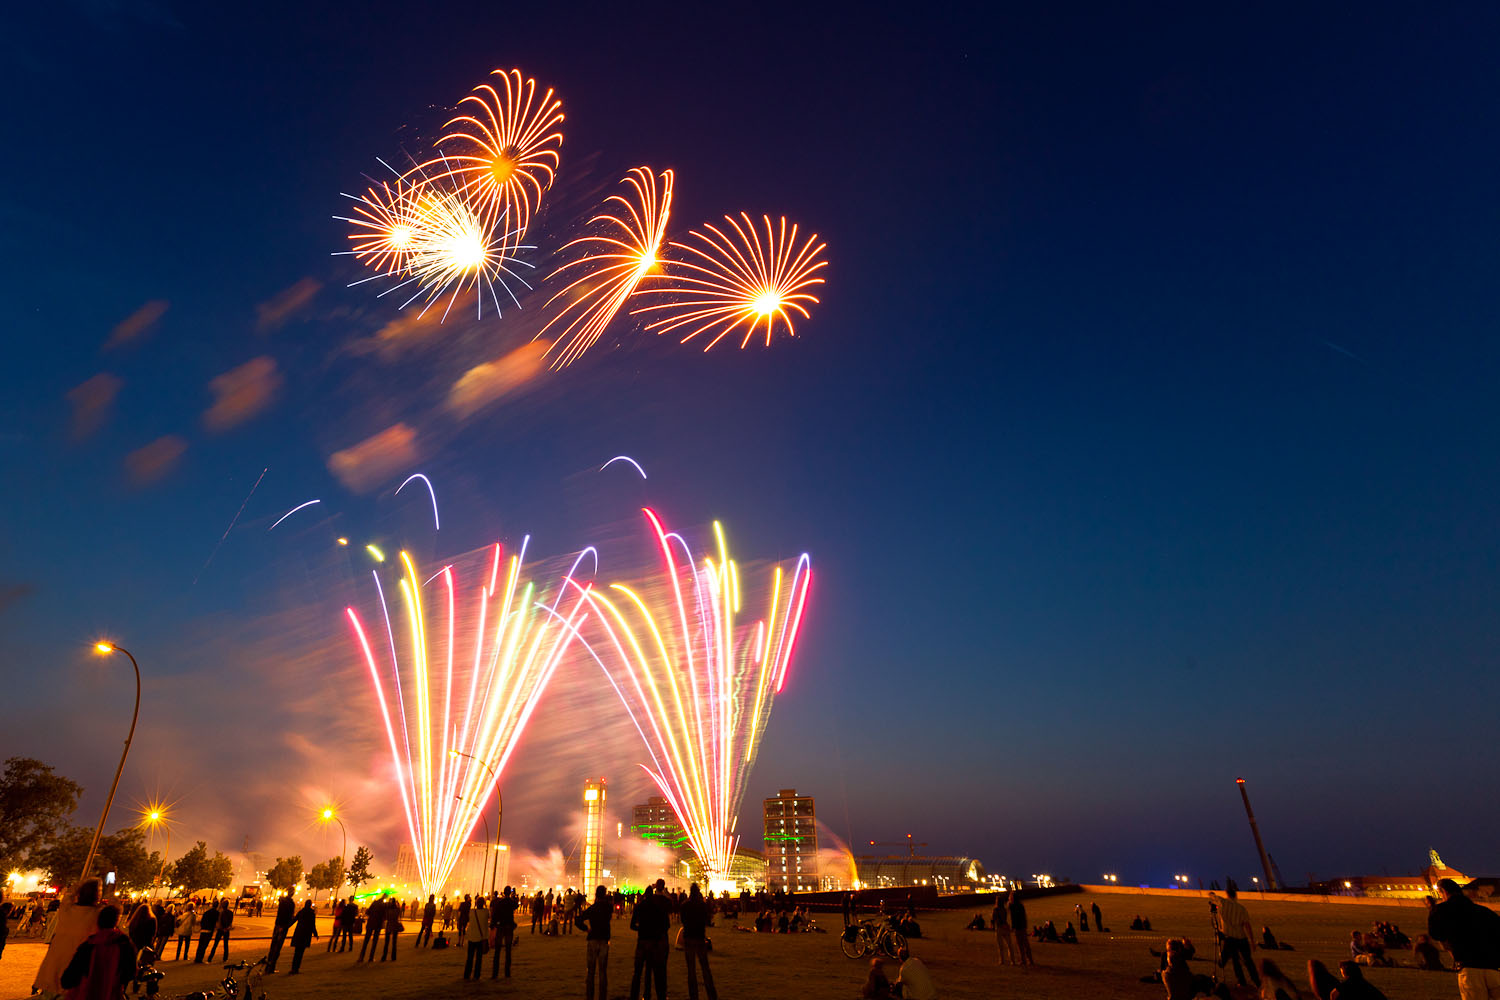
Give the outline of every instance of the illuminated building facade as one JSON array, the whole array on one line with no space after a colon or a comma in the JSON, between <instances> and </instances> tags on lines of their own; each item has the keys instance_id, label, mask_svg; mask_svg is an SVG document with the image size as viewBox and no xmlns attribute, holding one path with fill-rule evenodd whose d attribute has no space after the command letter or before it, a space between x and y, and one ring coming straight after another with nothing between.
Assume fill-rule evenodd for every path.
<instances>
[{"instance_id":1,"label":"illuminated building facade","mask_svg":"<svg viewBox=\"0 0 1500 1000\"><path fill-rule=\"evenodd\" d=\"M820 888L818 874L818 852L814 799L809 796L798 796L795 789L781 789L776 797L764 799L764 838L768 885L796 892L816 891Z\"/></svg>"},{"instance_id":2,"label":"illuminated building facade","mask_svg":"<svg viewBox=\"0 0 1500 1000\"><path fill-rule=\"evenodd\" d=\"M437 894L452 896L466 893L476 895L489 890L492 873L489 844L471 841L465 845L447 881ZM422 889L412 844L404 843L399 846L389 883L384 880L377 880L371 885L383 889L389 884L412 893ZM509 851L507 845L501 844L494 872L497 887L505 885L508 874Z\"/></svg>"},{"instance_id":3,"label":"illuminated building facade","mask_svg":"<svg viewBox=\"0 0 1500 1000\"><path fill-rule=\"evenodd\" d=\"M586 780L584 788L585 827L580 875L580 889L591 899L593 887L603 884L603 822L606 797L606 785L603 778Z\"/></svg>"},{"instance_id":4,"label":"illuminated building facade","mask_svg":"<svg viewBox=\"0 0 1500 1000\"><path fill-rule=\"evenodd\" d=\"M859 881L862 887L871 888L929 885L937 887L941 891L971 891L982 886L988 889L989 880L983 865L974 858L953 856L933 857L901 856L897 857L861 856L855 859Z\"/></svg>"},{"instance_id":5,"label":"illuminated building facade","mask_svg":"<svg viewBox=\"0 0 1500 1000\"><path fill-rule=\"evenodd\" d=\"M630 827L631 833L642 839L656 842L667 848L680 858L690 855L691 851L685 832L666 799L659 796L652 796L647 802L633 806L633 819Z\"/></svg>"}]
</instances>

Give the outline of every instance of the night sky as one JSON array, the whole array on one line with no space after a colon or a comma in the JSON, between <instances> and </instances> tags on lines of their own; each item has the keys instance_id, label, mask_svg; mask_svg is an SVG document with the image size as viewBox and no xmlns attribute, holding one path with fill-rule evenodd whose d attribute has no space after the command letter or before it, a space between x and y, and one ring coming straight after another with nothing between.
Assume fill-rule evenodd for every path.
<instances>
[{"instance_id":1,"label":"night sky","mask_svg":"<svg viewBox=\"0 0 1500 1000\"><path fill-rule=\"evenodd\" d=\"M547 560L600 540L639 537L644 503L702 542L716 517L745 561L814 558L806 631L744 801L752 847L761 797L794 785L843 841L914 839L1007 873L1166 882L1174 872L1247 880L1257 865L1233 778L1247 777L1270 850L1287 878L1419 869L1430 846L1471 875L1500 871L1491 786L1500 586L1496 66L1494 5L1368 5L1333 13L1281 6L1022 5L972 20L933 4L717 8L516 4L208 5L95 0L18 10L0 42L7 106L3 189L6 388L0 407L1 754L41 757L88 787L77 821L93 825L130 712L128 664L91 657L88 642L108 634L137 654L147 674L141 726L111 826L149 795L174 798L183 836L312 859L337 852L307 818L325 796L342 801L352 836L389 858L401 832L373 702L339 615L360 580L332 538L411 545L429 561L526 534ZM538 273L630 166L677 170L673 235L729 212L784 214L828 241L828 285L796 339L705 354L622 322L578 365L534 377L482 412L455 417L442 398L463 371L522 347L540 327L542 304L381 340L402 315L342 256L344 193L432 144L454 104L493 69L515 66L557 90L567 113L561 172L536 228ZM631 732L582 666L545 700L507 780L506 838L537 852L562 843L584 776L606 773L616 808L644 793ZM409 467L356 489L330 472L330 455L403 422L417 433ZM391 490L415 470L435 482L445 522L436 536L421 501ZM650 481L600 464L621 452L640 460ZM324 503L270 534L276 516L314 496Z\"/></svg>"}]
</instances>

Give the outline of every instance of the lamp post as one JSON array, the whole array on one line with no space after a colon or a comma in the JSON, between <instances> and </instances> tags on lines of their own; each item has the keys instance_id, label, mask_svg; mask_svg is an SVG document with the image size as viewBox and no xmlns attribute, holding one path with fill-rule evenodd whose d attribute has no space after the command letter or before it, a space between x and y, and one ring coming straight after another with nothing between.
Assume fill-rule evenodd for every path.
<instances>
[{"instance_id":1,"label":"lamp post","mask_svg":"<svg viewBox=\"0 0 1500 1000\"><path fill-rule=\"evenodd\" d=\"M494 770L486 761L455 749L449 749L450 756L467 758L481 764L490 774L494 783L495 792L497 799L497 823L495 831L494 842L491 852L493 856L491 876L491 892L494 893L498 869L499 840L503 816L503 800L499 786L498 776Z\"/></svg>"},{"instance_id":2,"label":"lamp post","mask_svg":"<svg viewBox=\"0 0 1500 1000\"><path fill-rule=\"evenodd\" d=\"M95 651L101 655L106 655L116 652L124 653L129 659L134 669L136 685L135 701L131 724L117 769L80 875L80 881L87 877L93 863L102 834L133 738L139 714L141 681L138 663L129 651L107 640L102 640L95 643Z\"/></svg>"},{"instance_id":3,"label":"lamp post","mask_svg":"<svg viewBox=\"0 0 1500 1000\"><path fill-rule=\"evenodd\" d=\"M485 830L485 843L488 848L490 840L487 817L481 815L481 819L484 824ZM466 804L475 805L459 795L455 794L455 799ZM482 893L483 887L483 872L481 868L481 877L480 888ZM493 874L492 877L492 885L491 892L493 892ZM479 807L475 804L476 812Z\"/></svg>"},{"instance_id":4,"label":"lamp post","mask_svg":"<svg viewBox=\"0 0 1500 1000\"><path fill-rule=\"evenodd\" d=\"M341 880L339 884L340 891L346 879L344 877L348 870L347 847L347 832L341 820L331 807L325 807L321 813L321 818L325 824L330 821L336 822L340 827L342 836L340 862L341 868Z\"/></svg>"}]
</instances>

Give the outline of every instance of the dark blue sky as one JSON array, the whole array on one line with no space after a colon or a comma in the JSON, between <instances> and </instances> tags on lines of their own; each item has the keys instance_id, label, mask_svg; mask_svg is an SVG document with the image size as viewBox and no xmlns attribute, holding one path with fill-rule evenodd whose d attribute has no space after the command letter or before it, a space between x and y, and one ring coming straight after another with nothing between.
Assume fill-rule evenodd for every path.
<instances>
[{"instance_id":1,"label":"dark blue sky","mask_svg":"<svg viewBox=\"0 0 1500 1000\"><path fill-rule=\"evenodd\" d=\"M733 10L296 4L201 8L128 2L28 10L0 44L9 112L1 207L9 380L0 413L0 659L8 705L0 752L53 760L101 801L125 680L102 673L82 645L105 630L136 650L154 677L125 793L180 796L186 826L272 851L300 848L299 832L252 819L367 769L359 733L318 727L319 682L363 712L326 543L331 534L410 540L441 556L529 532L547 557L635 528L634 507L649 501L682 526L723 519L742 558L813 556L817 575L806 634L745 802L795 784L840 838L923 840L1010 873L1163 880L1176 871L1248 874L1255 863L1232 778L1246 775L1283 874L1415 870L1431 845L1461 870L1497 871L1487 706L1497 693L1497 260L1495 8L1370 6L1339 13L1281 7L1021 7L970 17L927 6ZM621 326L587 359L462 422L442 413L442 394L463 371L527 342L541 308L447 328L398 353L367 349L395 305L357 287L333 216L379 157L426 149L454 103L493 68L516 66L558 90L568 113L561 174L536 233L553 248L631 165L676 169L675 233L726 212L785 213L829 242L826 295L797 340L704 355ZM356 495L329 474L328 456L398 422L416 429L418 468L438 484L446 525L438 540L391 486ZM584 773L632 768L628 742L561 775L517 771L514 839L544 849ZM264 532L277 514L315 495L328 516L284 537ZM213 379L260 357L243 392L212 417ZM593 470L623 451L647 466L650 488ZM140 334L106 345L118 323L158 299L167 309ZM578 725L562 694L537 722L554 739ZM85 434L67 396L74 398L103 405ZM214 549L262 469L270 470L221 546ZM370 838L395 837L371 815Z\"/></svg>"}]
</instances>

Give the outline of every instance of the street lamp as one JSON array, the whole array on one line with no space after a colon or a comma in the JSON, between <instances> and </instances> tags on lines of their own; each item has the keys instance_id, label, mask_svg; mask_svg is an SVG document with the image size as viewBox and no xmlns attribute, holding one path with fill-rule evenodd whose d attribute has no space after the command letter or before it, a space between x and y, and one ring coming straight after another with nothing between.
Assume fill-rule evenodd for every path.
<instances>
[{"instance_id":1,"label":"street lamp","mask_svg":"<svg viewBox=\"0 0 1500 1000\"><path fill-rule=\"evenodd\" d=\"M165 843L162 864L156 882L152 888L152 898L155 898L157 888L164 876L170 853L170 824L167 820L165 809L158 805L151 805L143 815L142 824L153 831L159 828L165 828Z\"/></svg>"},{"instance_id":2,"label":"street lamp","mask_svg":"<svg viewBox=\"0 0 1500 1000\"><path fill-rule=\"evenodd\" d=\"M494 838L494 846L491 852L494 856L491 875L491 893L495 890L498 871L499 840L503 816L503 800L499 786L498 777L492 766L482 759L455 749L450 749L449 753L453 758L462 757L479 763L484 766L491 776L493 781L497 800L497 822Z\"/></svg>"},{"instance_id":3,"label":"street lamp","mask_svg":"<svg viewBox=\"0 0 1500 1000\"><path fill-rule=\"evenodd\" d=\"M321 819L325 824L330 821L336 822L340 826L342 838L340 861L341 867L341 881L339 885L340 891L345 881L348 870L347 845L347 832L341 820L336 814L332 807L325 807L321 813Z\"/></svg>"},{"instance_id":4,"label":"street lamp","mask_svg":"<svg viewBox=\"0 0 1500 1000\"><path fill-rule=\"evenodd\" d=\"M133 738L139 714L141 680L138 663L129 651L107 640L100 640L94 644L95 651L101 655L108 655L115 652L121 652L129 658L135 671L136 690L135 701L131 724L117 769L80 875L80 881L87 877L93 863L102 834Z\"/></svg>"}]
</instances>

